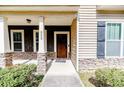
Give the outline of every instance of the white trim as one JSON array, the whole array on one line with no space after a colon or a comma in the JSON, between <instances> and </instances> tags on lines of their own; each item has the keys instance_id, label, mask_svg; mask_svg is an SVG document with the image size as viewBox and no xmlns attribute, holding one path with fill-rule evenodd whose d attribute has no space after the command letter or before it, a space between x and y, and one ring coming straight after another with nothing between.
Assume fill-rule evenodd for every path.
<instances>
[{"instance_id":1,"label":"white trim","mask_svg":"<svg viewBox=\"0 0 124 93\"><path fill-rule=\"evenodd\" d=\"M33 51L35 52L39 52L37 51L36 50L36 32L40 33L39 32L39 30L33 30L33 47L34 45ZM45 47L47 51L47 30L45 30Z\"/></svg>"},{"instance_id":2,"label":"white trim","mask_svg":"<svg viewBox=\"0 0 124 93\"><path fill-rule=\"evenodd\" d=\"M13 39L13 32L21 32L22 36L22 51L23 53L25 51L24 46L24 30L20 30L16 29L18 30L11 30L11 48L14 53Z\"/></svg>"},{"instance_id":3,"label":"white trim","mask_svg":"<svg viewBox=\"0 0 124 93\"><path fill-rule=\"evenodd\" d=\"M36 32L40 32L37 30L33 30L33 43L34 49L33 47L34 52L38 52L36 50Z\"/></svg>"},{"instance_id":4,"label":"white trim","mask_svg":"<svg viewBox=\"0 0 124 93\"><path fill-rule=\"evenodd\" d=\"M124 27L124 22L111 21L107 21L105 24L105 58L123 58L124 57L123 54L124 56L122 49L123 51L123 45L124 39L123 35L124 31L123 32L124 28L123 25ZM110 23L120 23L121 25L121 39L119 40L107 40L107 24ZM120 56L107 56L106 53L107 50L106 49L107 41L120 41L120 45L121 43L120 48Z\"/></svg>"},{"instance_id":5,"label":"white trim","mask_svg":"<svg viewBox=\"0 0 124 93\"><path fill-rule=\"evenodd\" d=\"M68 31L54 31L54 52L57 53L57 49L56 51L57 46L57 42L56 38L57 34L67 34L67 56L69 52L70 54L70 36ZM57 55L56 56L57 58Z\"/></svg>"},{"instance_id":6,"label":"white trim","mask_svg":"<svg viewBox=\"0 0 124 93\"><path fill-rule=\"evenodd\" d=\"M77 53L79 53L78 49L79 51L79 37L78 39L79 35L79 15L77 15L77 33L76 31L77 35L77 42L76 40L77 44L77 48L76 55L76 62L77 60L76 64L77 62L76 70L79 71L79 54Z\"/></svg>"},{"instance_id":7,"label":"white trim","mask_svg":"<svg viewBox=\"0 0 124 93\"><path fill-rule=\"evenodd\" d=\"M121 46L120 51L121 53L120 55L122 58L124 54L123 53L124 50L123 49L124 46L123 45L124 39L123 34L124 36L123 32L124 33L123 25L124 25L122 22L121 24ZM122 50L123 50L123 51L122 52Z\"/></svg>"},{"instance_id":8,"label":"white trim","mask_svg":"<svg viewBox=\"0 0 124 93\"><path fill-rule=\"evenodd\" d=\"M46 29L44 35L45 33L45 50L47 53L47 31Z\"/></svg>"}]
</instances>

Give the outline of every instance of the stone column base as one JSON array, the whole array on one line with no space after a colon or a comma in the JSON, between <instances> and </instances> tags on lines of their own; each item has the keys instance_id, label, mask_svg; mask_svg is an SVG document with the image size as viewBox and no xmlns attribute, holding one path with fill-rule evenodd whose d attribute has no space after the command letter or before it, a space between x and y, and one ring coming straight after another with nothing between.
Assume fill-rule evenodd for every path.
<instances>
[{"instance_id":1,"label":"stone column base","mask_svg":"<svg viewBox=\"0 0 124 93\"><path fill-rule=\"evenodd\" d=\"M37 72L38 74L45 75L46 71L47 67L46 69L47 62L46 53L37 53L37 61L38 59Z\"/></svg>"},{"instance_id":2,"label":"stone column base","mask_svg":"<svg viewBox=\"0 0 124 93\"><path fill-rule=\"evenodd\" d=\"M13 65L12 62L12 53L0 53L0 68L5 68L7 66L12 66Z\"/></svg>"}]
</instances>

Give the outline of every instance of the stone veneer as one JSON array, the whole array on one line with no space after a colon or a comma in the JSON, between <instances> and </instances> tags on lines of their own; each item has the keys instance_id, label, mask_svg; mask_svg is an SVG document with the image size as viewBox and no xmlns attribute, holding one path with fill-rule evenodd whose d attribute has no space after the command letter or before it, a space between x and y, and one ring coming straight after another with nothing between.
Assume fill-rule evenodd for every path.
<instances>
[{"instance_id":1,"label":"stone veneer","mask_svg":"<svg viewBox=\"0 0 124 93\"><path fill-rule=\"evenodd\" d=\"M19 59L37 59L37 52L13 52L13 58L14 60ZM53 52L47 52L47 59L54 59L55 57L55 53Z\"/></svg>"},{"instance_id":2,"label":"stone veneer","mask_svg":"<svg viewBox=\"0 0 124 93\"><path fill-rule=\"evenodd\" d=\"M47 62L46 53L37 53L37 61L38 59L37 72L38 74L45 75L47 67L46 68Z\"/></svg>"},{"instance_id":3,"label":"stone veneer","mask_svg":"<svg viewBox=\"0 0 124 93\"><path fill-rule=\"evenodd\" d=\"M14 60L19 59L37 59L37 52L13 52L13 58Z\"/></svg>"},{"instance_id":4,"label":"stone veneer","mask_svg":"<svg viewBox=\"0 0 124 93\"><path fill-rule=\"evenodd\" d=\"M112 68L119 68L124 69L124 58L111 58L101 59L89 58L85 58L80 60L79 61L79 71L88 70L94 70L99 68L103 68L107 67Z\"/></svg>"},{"instance_id":5,"label":"stone veneer","mask_svg":"<svg viewBox=\"0 0 124 93\"><path fill-rule=\"evenodd\" d=\"M73 19L71 26L71 50L70 55L71 53L70 57L71 55L71 60L74 66L76 67L77 63L76 65L77 57L76 56L77 52L77 48L76 50L77 46L77 19Z\"/></svg>"},{"instance_id":6,"label":"stone veneer","mask_svg":"<svg viewBox=\"0 0 124 93\"><path fill-rule=\"evenodd\" d=\"M0 53L0 68L3 68L7 66L12 66L12 53Z\"/></svg>"}]
</instances>

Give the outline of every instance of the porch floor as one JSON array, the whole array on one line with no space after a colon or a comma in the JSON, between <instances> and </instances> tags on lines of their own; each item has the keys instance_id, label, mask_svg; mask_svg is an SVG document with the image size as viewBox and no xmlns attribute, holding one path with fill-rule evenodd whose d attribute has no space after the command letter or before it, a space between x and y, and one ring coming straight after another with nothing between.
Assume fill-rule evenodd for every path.
<instances>
[{"instance_id":1,"label":"porch floor","mask_svg":"<svg viewBox=\"0 0 124 93\"><path fill-rule=\"evenodd\" d=\"M12 64L13 62L13 65L22 64L36 64L37 66L38 62L36 59L30 59L32 60L28 59L26 60L13 60ZM51 60L47 60L47 64L50 64L51 62Z\"/></svg>"},{"instance_id":2,"label":"porch floor","mask_svg":"<svg viewBox=\"0 0 124 93\"><path fill-rule=\"evenodd\" d=\"M20 64L36 64L37 66L37 60L32 60L34 59L30 60L29 59L25 60L13 60L13 65Z\"/></svg>"},{"instance_id":3,"label":"porch floor","mask_svg":"<svg viewBox=\"0 0 124 93\"><path fill-rule=\"evenodd\" d=\"M78 74L75 69L71 61L69 60L64 61L66 62L62 61L63 62L56 61L54 60L51 66L45 76L41 84L40 85L40 86L47 87L79 87L83 86L83 85L80 79Z\"/></svg>"}]
</instances>

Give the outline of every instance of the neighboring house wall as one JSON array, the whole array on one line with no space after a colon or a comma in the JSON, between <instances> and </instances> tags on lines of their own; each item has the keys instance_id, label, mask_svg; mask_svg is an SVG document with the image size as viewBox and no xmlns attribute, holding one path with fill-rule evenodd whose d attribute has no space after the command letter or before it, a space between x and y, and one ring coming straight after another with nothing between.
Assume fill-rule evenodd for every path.
<instances>
[{"instance_id":1,"label":"neighboring house wall","mask_svg":"<svg viewBox=\"0 0 124 93\"><path fill-rule=\"evenodd\" d=\"M77 19L74 19L71 26L71 58L72 62L76 68L76 59L77 55L76 57L77 53L77 49L76 51L77 47Z\"/></svg>"}]
</instances>

